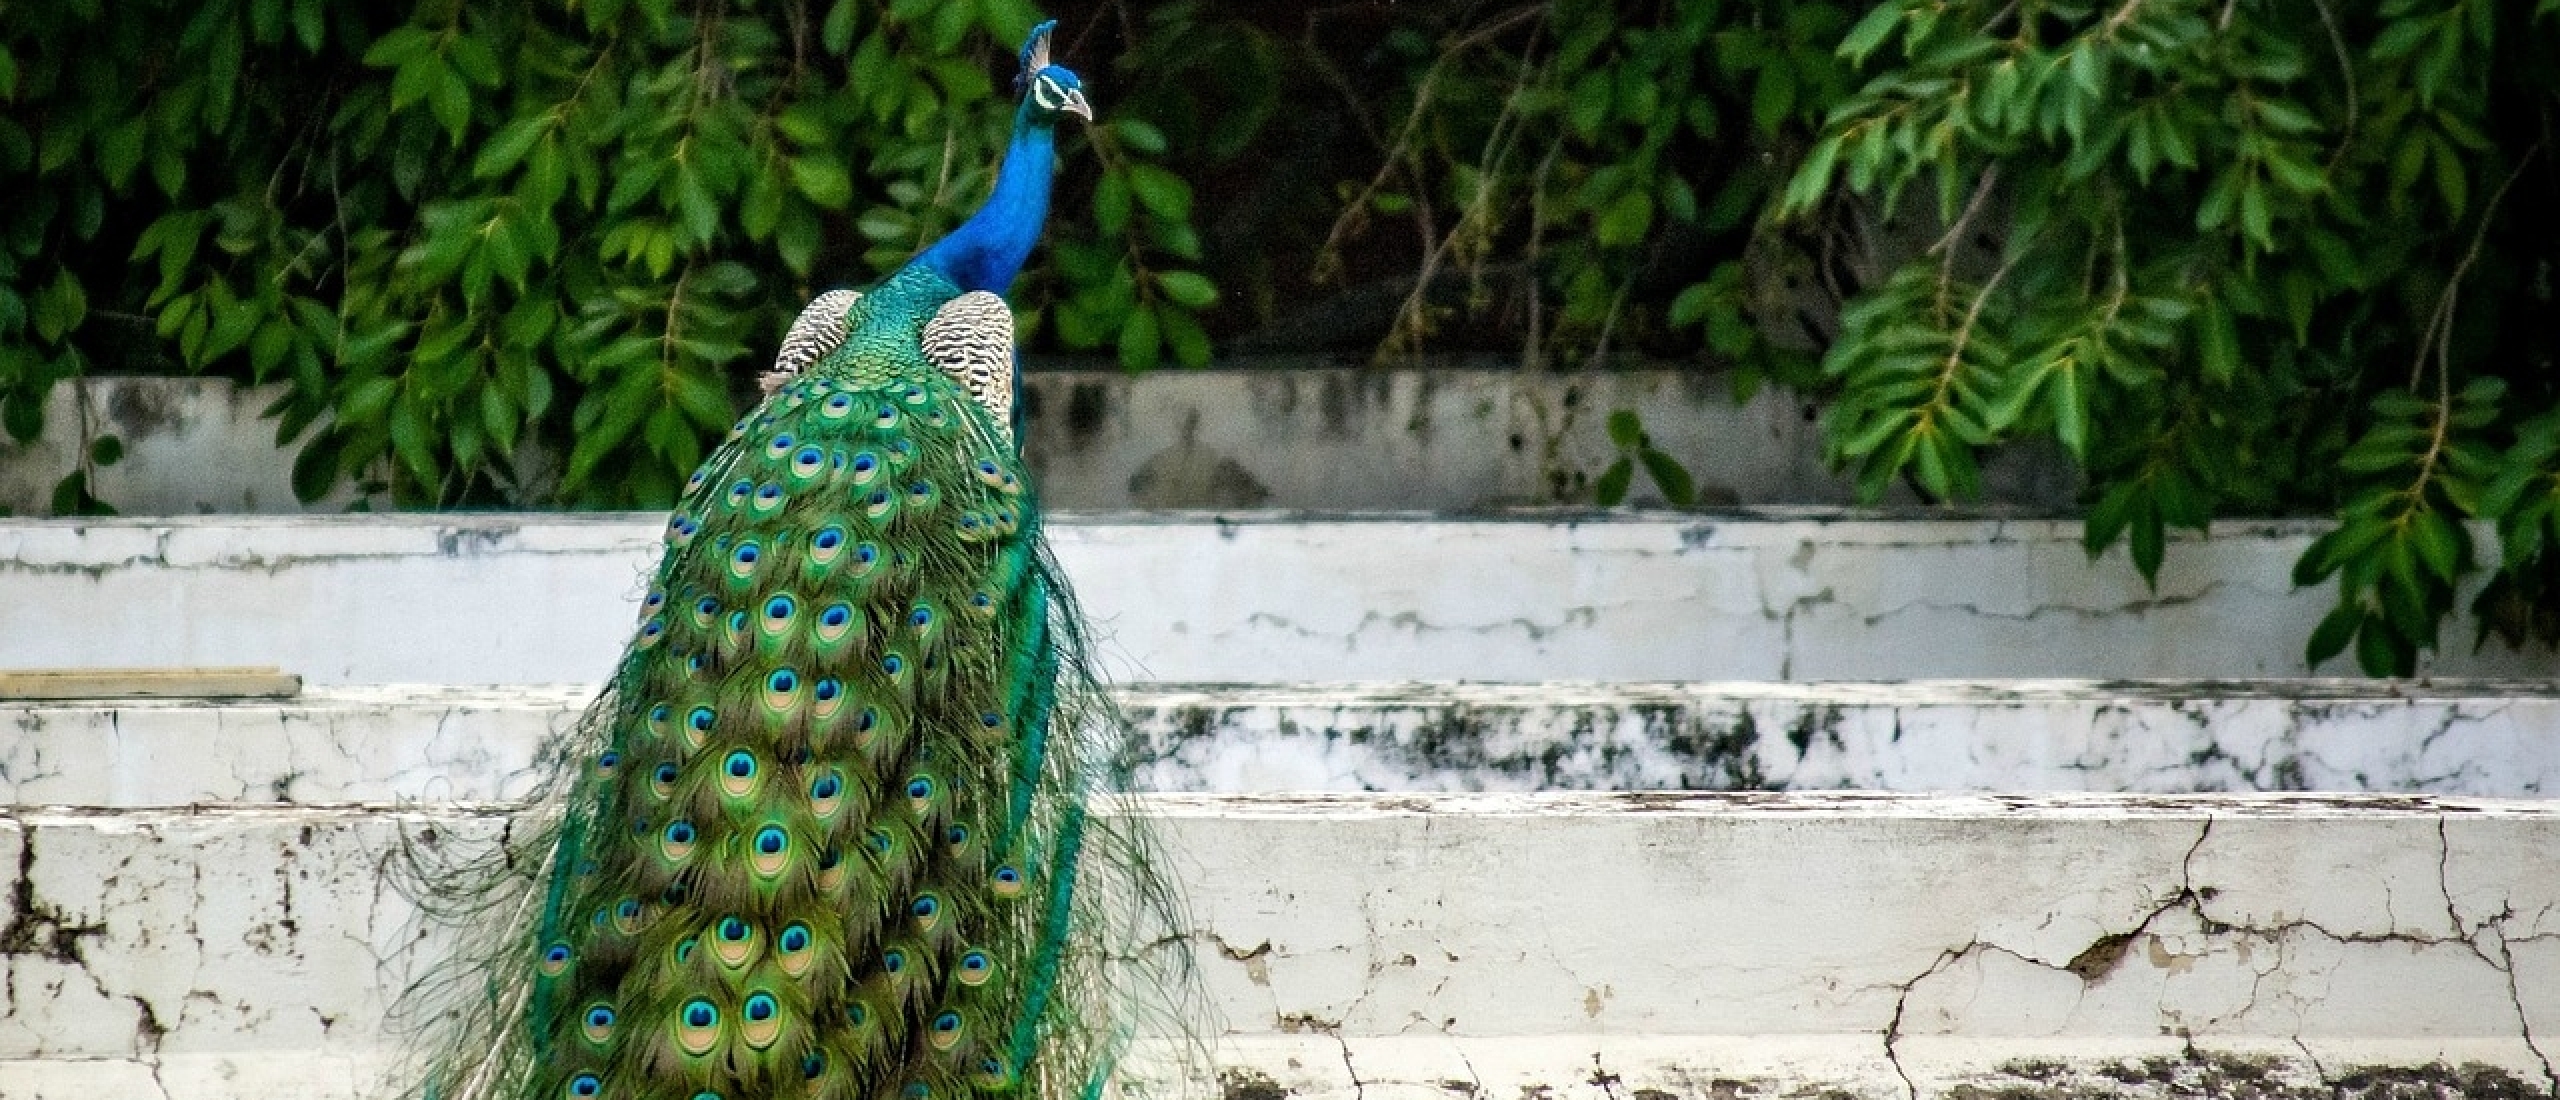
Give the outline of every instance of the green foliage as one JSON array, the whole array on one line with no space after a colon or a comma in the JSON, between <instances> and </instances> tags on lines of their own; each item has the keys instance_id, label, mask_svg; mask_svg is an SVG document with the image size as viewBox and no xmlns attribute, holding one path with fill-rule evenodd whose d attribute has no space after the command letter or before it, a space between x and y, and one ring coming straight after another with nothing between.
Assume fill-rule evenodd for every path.
<instances>
[{"instance_id":1,"label":"green foliage","mask_svg":"<svg viewBox=\"0 0 2560 1100\"><path fill-rule=\"evenodd\" d=\"M1822 364L1828 446L1870 500L1898 480L1941 500L1976 494L1978 455L2010 440L2047 438L2087 469L2091 554L2123 541L2146 578L2160 570L2168 531L2234 512L2333 511L2338 525L2303 554L2295 582L2338 581L2340 604L2308 642L2313 666L2350 649L2369 675L2410 675L2476 570L2470 523L2496 522L2504 561L2479 607L2509 640L2558 637L2547 618L2553 476L2560 432L2553 420L2552 206L2560 187L2546 139L2555 117L2560 31L2548 10L2481 0L2393 0L2371 8L2309 0L2052 0L2017 4L1886 0L1857 21L1838 47L1865 79L1834 111L1783 192L1782 215L1810 225L1881 213L1927 230L1848 305Z\"/></svg>"},{"instance_id":2,"label":"green foliage","mask_svg":"<svg viewBox=\"0 0 2560 1100\"><path fill-rule=\"evenodd\" d=\"M674 4L664 0L427 0L409 14L310 0L91 3L0 9L0 394L0 421L20 440L41 431L43 398L54 382L95 368L181 368L286 385L274 408L280 442L299 444L293 484L309 500L351 479L365 496L408 507L497 504L662 505L739 410L745 370L815 289L870 281L955 224L984 196L1010 123L1011 50L1036 18L1027 0ZM1103 99L1104 123L1091 134L1114 179L1131 181L1145 213L1098 225L1066 216L1056 236L1075 254L1027 281L1020 308L1035 321L1054 298L1065 343L1092 347L1110 330L1131 366L1208 357L1197 314L1218 298L1206 276L1151 264L1156 256L1197 259L1188 185L1161 166L1162 134ZM57 511L94 509L85 478L58 494Z\"/></svg>"},{"instance_id":3,"label":"green foliage","mask_svg":"<svg viewBox=\"0 0 2560 1100\"><path fill-rule=\"evenodd\" d=\"M1899 486L1936 502L1976 495L1986 453L2023 440L2052 448L2085 471L2086 543L2156 579L2176 533L2227 515L2331 514L2296 578L2338 586L2338 609L2309 642L2314 665L2348 652L2373 673L2414 670L2467 592L2485 631L2515 643L2560 639L2560 313L2552 302L2560 208L2560 2L2257 0L1552 0L1540 4L1236 5L1153 1L1051 5L1106 117L1070 140L1047 244L1015 291L1030 346L1110 356L1130 368L1208 362L1215 340L1292 330L1295 350L1517 353L1525 367L1600 364L1628 351L1731 368L1740 394L1775 380L1823 403L1828 451L1870 501ZM948 228L984 194L1005 132L1009 47L1034 17L1028 0L427 1L406 14L304 0L143 1L113 14L79 0L0 9L0 426L29 439L53 383L85 372L181 368L285 386L274 412L306 497L349 483L389 505L658 505L737 410L747 368L813 289L869 281ZM1670 495L1685 473L1613 416L1620 459L1589 488L1621 500L1641 469ZM85 473L60 504L95 508Z\"/></svg>"}]
</instances>

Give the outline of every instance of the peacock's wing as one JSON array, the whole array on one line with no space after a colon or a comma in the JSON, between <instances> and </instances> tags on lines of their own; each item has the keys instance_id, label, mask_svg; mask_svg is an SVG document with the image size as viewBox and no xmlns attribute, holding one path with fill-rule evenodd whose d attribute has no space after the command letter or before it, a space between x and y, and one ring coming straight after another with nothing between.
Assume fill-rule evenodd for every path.
<instances>
[{"instance_id":1,"label":"peacock's wing","mask_svg":"<svg viewBox=\"0 0 2560 1100\"><path fill-rule=\"evenodd\" d=\"M827 291L810 302L795 319L782 341L773 364L759 378L761 392L769 396L841 345L849 329L848 316L862 295L848 288Z\"/></svg>"},{"instance_id":2,"label":"peacock's wing","mask_svg":"<svg viewBox=\"0 0 2560 1100\"><path fill-rule=\"evenodd\" d=\"M988 411L1008 443L1015 441L1014 395L1017 384L1014 317L1003 297L983 290L961 294L941 307L922 330L921 343L926 358Z\"/></svg>"}]
</instances>

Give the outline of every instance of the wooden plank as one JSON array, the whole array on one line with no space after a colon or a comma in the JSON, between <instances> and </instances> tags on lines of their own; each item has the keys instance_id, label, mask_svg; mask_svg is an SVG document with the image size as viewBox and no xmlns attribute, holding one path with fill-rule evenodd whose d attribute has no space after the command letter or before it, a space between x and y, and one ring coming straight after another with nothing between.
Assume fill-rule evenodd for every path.
<instances>
[{"instance_id":1,"label":"wooden plank","mask_svg":"<svg viewBox=\"0 0 2560 1100\"><path fill-rule=\"evenodd\" d=\"M0 670L0 700L44 700L142 698L293 698L301 691L301 678L271 666L251 667L97 668L73 669Z\"/></svg>"}]
</instances>

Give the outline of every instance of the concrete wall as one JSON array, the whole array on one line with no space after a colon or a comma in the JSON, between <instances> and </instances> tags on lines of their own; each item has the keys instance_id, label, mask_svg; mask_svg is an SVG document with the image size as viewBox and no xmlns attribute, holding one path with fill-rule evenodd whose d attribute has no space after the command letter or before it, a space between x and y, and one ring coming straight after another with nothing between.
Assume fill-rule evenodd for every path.
<instances>
[{"instance_id":1,"label":"concrete wall","mask_svg":"<svg viewBox=\"0 0 2560 1100\"><path fill-rule=\"evenodd\" d=\"M1028 459L1050 506L1063 509L1270 508L1455 510L1587 500L1586 483L1617 457L1604 423L1616 408L1638 411L1657 445L1690 467L1710 504L1844 504L1850 486L1824 466L1812 407L1771 388L1737 404L1725 375L1665 370L1525 376L1513 370L1288 368L1127 372L1041 369L1036 363L1025 381ZM260 416L282 390L200 378L96 378L58 385L48 400L46 433L29 445L0 438L0 507L21 515L45 515L53 485L74 467L86 439L111 433L126 445L124 461L97 471L97 494L126 514L289 513L304 511L290 490L291 453L274 448L275 423ZM2068 465L2030 449L2000 456L1985 466L1986 503L2055 510L2070 505L2076 482ZM343 487L314 510L341 512L354 497ZM1640 478L1637 501L1659 500Z\"/></svg>"},{"instance_id":2,"label":"concrete wall","mask_svg":"<svg viewBox=\"0 0 2560 1100\"><path fill-rule=\"evenodd\" d=\"M1138 685L1117 692L1138 736L1136 786L1152 791L1433 791L1671 789L1810 789L2184 792L2317 789L2530 798L2560 792L2560 689L2547 682L2442 682L2417 689L2324 679L2277 684L2187 683L1636 684ZM215 803L519 798L531 788L541 747L572 725L594 691L589 687L457 688L410 685L319 688L294 701L0 702L0 803L130 808Z\"/></svg>"},{"instance_id":3,"label":"concrete wall","mask_svg":"<svg viewBox=\"0 0 2560 1100\"><path fill-rule=\"evenodd\" d=\"M1791 1095L2085 1097L2081 1083L2221 1074L2253 1089L2187 1096L2439 1096L2429 1082L2477 1083L2483 1095L2544 1095L2560 1011L2560 811L2549 804L2425 799L1624 795L1160 798L1145 801L1186 889L1230 1099L1519 1097L1601 1100ZM389 995L442 949L377 873L385 854L431 827L444 845L495 835L498 818L462 809L218 808L177 811L0 810L0 862L11 909L0 952L0 1097L339 1098L355 1096L384 1063L380 1025ZM2357 1069L2401 1066L2417 1091L2378 1090Z\"/></svg>"},{"instance_id":4,"label":"concrete wall","mask_svg":"<svg viewBox=\"0 0 2560 1100\"><path fill-rule=\"evenodd\" d=\"M1891 521L1776 511L1710 518L1654 514L1531 516L1468 522L1401 516L1061 516L1051 529L1059 555L1101 633L1105 669L1120 681L1467 680L1797 680L1947 678L2228 678L2299 675L2303 640L2336 598L2330 589L2293 591L2288 568L2318 529L2302 522L2233 522L2173 544L2155 592L2116 554L2092 563L2081 550L2076 522L2031 520ZM0 522L0 667L278 664L317 683L573 683L601 678L624 641L662 523L656 516L535 514ZM2469 651L2470 623L2456 619L2444 633L2453 652L2425 666L2430 675L2548 677L2560 668L2550 652Z\"/></svg>"}]
</instances>

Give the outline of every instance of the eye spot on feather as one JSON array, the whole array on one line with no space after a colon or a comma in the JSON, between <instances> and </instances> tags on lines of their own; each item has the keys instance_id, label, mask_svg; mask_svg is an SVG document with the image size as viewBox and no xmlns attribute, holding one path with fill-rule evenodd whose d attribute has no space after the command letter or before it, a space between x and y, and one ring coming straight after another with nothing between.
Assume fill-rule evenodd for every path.
<instances>
[{"instance_id":1,"label":"eye spot on feather","mask_svg":"<svg viewBox=\"0 0 2560 1100\"><path fill-rule=\"evenodd\" d=\"M831 817L840 802L844 784L841 774L831 769L817 778L811 785L810 793L813 809L822 820Z\"/></svg>"},{"instance_id":2,"label":"eye spot on feather","mask_svg":"<svg viewBox=\"0 0 2560 1100\"><path fill-rule=\"evenodd\" d=\"M846 874L841 852L833 848L828 848L820 853L815 884L822 893L832 892L843 882Z\"/></svg>"},{"instance_id":3,"label":"eye spot on feather","mask_svg":"<svg viewBox=\"0 0 2560 1100\"><path fill-rule=\"evenodd\" d=\"M747 997L742 1007L741 1036L751 1048L761 1050L770 1047L779 1037L781 1030L778 1002L770 993L759 991Z\"/></svg>"},{"instance_id":4,"label":"eye spot on feather","mask_svg":"<svg viewBox=\"0 0 2560 1100\"><path fill-rule=\"evenodd\" d=\"M761 551L755 541L742 542L732 553L729 573L734 579L743 580L750 578L755 574Z\"/></svg>"},{"instance_id":5,"label":"eye spot on feather","mask_svg":"<svg viewBox=\"0 0 2560 1100\"><path fill-rule=\"evenodd\" d=\"M554 942L544 949L538 964L539 971L546 976L556 976L565 971L572 958L571 948L564 942Z\"/></svg>"},{"instance_id":6,"label":"eye spot on feather","mask_svg":"<svg viewBox=\"0 0 2560 1100\"><path fill-rule=\"evenodd\" d=\"M757 939L755 926L739 917L732 915L722 918L715 926L714 941L711 946L714 956L725 966L731 969L743 968L753 957Z\"/></svg>"},{"instance_id":7,"label":"eye spot on feather","mask_svg":"<svg viewBox=\"0 0 2560 1100\"><path fill-rule=\"evenodd\" d=\"M671 862L682 862L688 859L694 850L697 833L695 827L688 821L678 820L669 824L662 834L660 846L661 854Z\"/></svg>"},{"instance_id":8,"label":"eye spot on feather","mask_svg":"<svg viewBox=\"0 0 2560 1100\"><path fill-rule=\"evenodd\" d=\"M900 975L906 968L906 958L903 951L893 948L883 952L881 963L882 970L886 973L892 975Z\"/></svg>"},{"instance_id":9,"label":"eye spot on feather","mask_svg":"<svg viewBox=\"0 0 2560 1100\"><path fill-rule=\"evenodd\" d=\"M957 1044L961 1036L962 1028L962 1018L955 1012L946 1010L932 1020L930 1041L937 1050L947 1051Z\"/></svg>"},{"instance_id":10,"label":"eye spot on feather","mask_svg":"<svg viewBox=\"0 0 2560 1100\"><path fill-rule=\"evenodd\" d=\"M598 1096L601 1091L601 1081L594 1073L583 1073L573 1077L568 1086L567 1095L576 1098L585 1098Z\"/></svg>"},{"instance_id":11,"label":"eye spot on feather","mask_svg":"<svg viewBox=\"0 0 2560 1100\"><path fill-rule=\"evenodd\" d=\"M740 479L732 484L727 493L727 505L733 509L743 507L754 490L752 480Z\"/></svg>"},{"instance_id":12,"label":"eye spot on feather","mask_svg":"<svg viewBox=\"0 0 2560 1100\"><path fill-rule=\"evenodd\" d=\"M790 451L795 440L789 433L779 433L767 441L766 452L769 457L779 458Z\"/></svg>"},{"instance_id":13,"label":"eye spot on feather","mask_svg":"<svg viewBox=\"0 0 2560 1100\"><path fill-rule=\"evenodd\" d=\"M891 498L886 489L875 489L864 498L864 506L866 514L875 519L884 515L890 510Z\"/></svg>"},{"instance_id":14,"label":"eye spot on feather","mask_svg":"<svg viewBox=\"0 0 2560 1100\"><path fill-rule=\"evenodd\" d=\"M595 763L596 774L602 778L611 778L617 770L621 757L619 752L612 750L607 750L598 757Z\"/></svg>"},{"instance_id":15,"label":"eye spot on feather","mask_svg":"<svg viewBox=\"0 0 2560 1100\"><path fill-rule=\"evenodd\" d=\"M756 833L751 842L750 864L758 872L767 877L779 874L787 865L789 843L787 832L777 825L766 825Z\"/></svg>"},{"instance_id":16,"label":"eye spot on feather","mask_svg":"<svg viewBox=\"0 0 2560 1100\"><path fill-rule=\"evenodd\" d=\"M883 403L876 409L874 416L875 427L882 429L892 428L897 424L899 417L899 410L893 405Z\"/></svg>"},{"instance_id":17,"label":"eye spot on feather","mask_svg":"<svg viewBox=\"0 0 2560 1100\"><path fill-rule=\"evenodd\" d=\"M1007 864L998 868L992 875L993 883L992 892L1000 898L1012 898L1020 896L1024 890L1024 880L1020 870Z\"/></svg>"},{"instance_id":18,"label":"eye spot on feather","mask_svg":"<svg viewBox=\"0 0 2560 1100\"><path fill-rule=\"evenodd\" d=\"M718 783L723 793L734 799L742 799L754 793L758 785L759 766L757 758L752 752L741 749L731 751L723 761Z\"/></svg>"},{"instance_id":19,"label":"eye spot on feather","mask_svg":"<svg viewBox=\"0 0 2560 1100\"><path fill-rule=\"evenodd\" d=\"M680 1011L676 1038L678 1046L686 1052L698 1056L708 1053L716 1044L718 1036L719 1012L707 999L697 998L686 1003Z\"/></svg>"},{"instance_id":20,"label":"eye spot on feather","mask_svg":"<svg viewBox=\"0 0 2560 1100\"><path fill-rule=\"evenodd\" d=\"M796 476L803 479L812 478L824 470L827 456L823 449L815 446L804 446L792 456L791 472Z\"/></svg>"},{"instance_id":21,"label":"eye spot on feather","mask_svg":"<svg viewBox=\"0 0 2560 1100\"><path fill-rule=\"evenodd\" d=\"M812 1050L803 1057L801 1067L805 1080L814 1080L824 1074L827 1064L827 1059L822 1051Z\"/></svg>"},{"instance_id":22,"label":"eye spot on feather","mask_svg":"<svg viewBox=\"0 0 2560 1100\"><path fill-rule=\"evenodd\" d=\"M778 483L768 482L756 490L751 511L758 515L769 515L779 509L785 497L784 489Z\"/></svg>"},{"instance_id":23,"label":"eye spot on feather","mask_svg":"<svg viewBox=\"0 0 2560 1100\"><path fill-rule=\"evenodd\" d=\"M616 1019L613 1008L600 1002L591 1005L587 1010L582 1023L582 1032L590 1042L599 1045L606 1043L611 1037Z\"/></svg>"},{"instance_id":24,"label":"eye spot on feather","mask_svg":"<svg viewBox=\"0 0 2560 1100\"><path fill-rule=\"evenodd\" d=\"M959 980L964 986L975 987L982 985L992 977L993 967L990 958L982 951L971 950L962 957L960 967Z\"/></svg>"},{"instance_id":25,"label":"eye spot on feather","mask_svg":"<svg viewBox=\"0 0 2560 1100\"><path fill-rule=\"evenodd\" d=\"M822 418L830 420L841 419L850 413L853 407L853 401L850 395L839 393L831 396L821 405L820 414Z\"/></svg>"},{"instance_id":26,"label":"eye spot on feather","mask_svg":"<svg viewBox=\"0 0 2560 1100\"><path fill-rule=\"evenodd\" d=\"M793 669L783 668L776 670L768 676L765 685L764 702L769 711L776 713L787 713L796 702L801 679Z\"/></svg>"}]
</instances>

